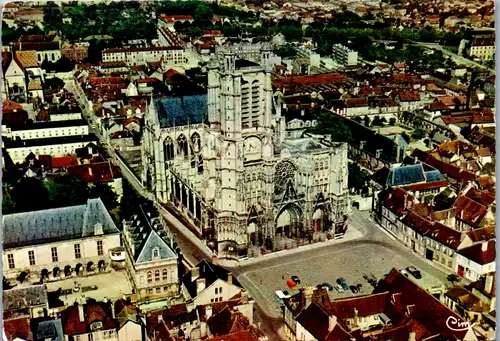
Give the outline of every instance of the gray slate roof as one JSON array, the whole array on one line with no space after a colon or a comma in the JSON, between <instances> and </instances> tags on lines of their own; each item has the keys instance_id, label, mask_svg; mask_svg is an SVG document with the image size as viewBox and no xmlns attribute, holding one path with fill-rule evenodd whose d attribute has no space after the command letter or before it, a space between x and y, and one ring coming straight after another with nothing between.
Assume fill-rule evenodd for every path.
<instances>
[{"instance_id":1,"label":"gray slate roof","mask_svg":"<svg viewBox=\"0 0 500 341\"><path fill-rule=\"evenodd\" d=\"M3 216L4 240L4 249L61 241L82 238L94 235L94 226L98 223L103 224L103 235L120 233L100 198L95 199L89 199L86 205L82 205L58 208L38 211L26 212L8 215Z\"/></svg>"},{"instance_id":2,"label":"gray slate roof","mask_svg":"<svg viewBox=\"0 0 500 341\"><path fill-rule=\"evenodd\" d=\"M46 305L48 301L47 288L45 284L41 285L36 285L18 289L16 288L3 291L2 297L3 303L3 310L5 311L21 309L26 308L43 305Z\"/></svg>"},{"instance_id":3,"label":"gray slate roof","mask_svg":"<svg viewBox=\"0 0 500 341\"><path fill-rule=\"evenodd\" d=\"M155 104L158 110L158 117L162 128L163 127L181 126L189 124L196 124L203 123L207 116L208 112L207 95L194 95L188 96L172 97L155 100Z\"/></svg>"},{"instance_id":4,"label":"gray slate roof","mask_svg":"<svg viewBox=\"0 0 500 341\"><path fill-rule=\"evenodd\" d=\"M35 341L44 341L48 339L55 341L63 341L64 339L62 324L60 319L53 320L49 320L40 322L36 327L35 332Z\"/></svg>"}]
</instances>

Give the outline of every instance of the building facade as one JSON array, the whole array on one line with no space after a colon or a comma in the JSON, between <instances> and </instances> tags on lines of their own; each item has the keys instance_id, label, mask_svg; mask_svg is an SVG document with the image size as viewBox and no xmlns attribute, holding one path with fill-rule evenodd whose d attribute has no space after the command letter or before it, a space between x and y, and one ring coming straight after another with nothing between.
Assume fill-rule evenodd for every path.
<instances>
[{"instance_id":1,"label":"building facade","mask_svg":"<svg viewBox=\"0 0 500 341\"><path fill-rule=\"evenodd\" d=\"M334 44L332 48L332 56L335 61L341 65L346 66L353 66L357 65L358 61L358 52L354 51L343 45L339 44Z\"/></svg>"},{"instance_id":2,"label":"building facade","mask_svg":"<svg viewBox=\"0 0 500 341\"><path fill-rule=\"evenodd\" d=\"M160 202L172 202L195 226L202 237L208 241L210 246L230 257L247 254L249 249L256 250L262 247L271 250L295 246L302 242L309 242L315 233L333 232L344 233L349 209L347 181L347 144L331 142L321 136L312 136L291 140L287 139L285 118L281 114L281 106L273 106L273 92L271 82L270 50L264 47L259 55L261 60L251 61L254 51L247 54L239 48L219 50L219 55L209 61L208 94L158 100L150 103L146 115L143 139L143 181L149 184Z\"/></svg>"},{"instance_id":3,"label":"building facade","mask_svg":"<svg viewBox=\"0 0 500 341\"><path fill-rule=\"evenodd\" d=\"M38 282L42 280L54 280L102 271L110 264L109 250L120 246L120 233L100 199L89 199L86 205L75 206L7 215L3 217L4 238L3 261L4 266L3 275L9 280L15 280L24 277L29 281Z\"/></svg>"},{"instance_id":4,"label":"building facade","mask_svg":"<svg viewBox=\"0 0 500 341\"><path fill-rule=\"evenodd\" d=\"M127 66L142 65L146 64L148 62L156 62L161 61L166 65L181 65L185 64L186 60L183 48L175 46L164 47L156 46L157 47L139 48L125 48L107 49L102 52L102 62L116 62L121 61L125 62Z\"/></svg>"}]
</instances>

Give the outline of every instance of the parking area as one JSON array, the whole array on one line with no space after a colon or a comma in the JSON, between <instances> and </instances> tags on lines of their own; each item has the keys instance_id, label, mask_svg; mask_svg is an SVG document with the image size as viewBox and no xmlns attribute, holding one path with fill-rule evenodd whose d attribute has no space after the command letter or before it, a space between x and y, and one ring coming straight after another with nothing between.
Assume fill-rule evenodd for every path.
<instances>
[{"instance_id":1,"label":"parking area","mask_svg":"<svg viewBox=\"0 0 500 341\"><path fill-rule=\"evenodd\" d=\"M394 267L400 269L410 266L409 262L387 247L370 243L365 243L347 249L334 251L330 253L288 262L284 256L280 264L245 273L243 276L251 282L269 305L268 311L279 312L279 304L275 296L275 290L286 290L291 294L296 293L299 288L305 286L316 286L325 282L336 285L336 279L341 277L345 279L348 285L362 284L363 290L361 294L367 294L372 292L373 288L363 277L364 274L373 274L378 281ZM422 278L417 280L412 275L408 276L422 287L427 288L445 284L439 279L421 270ZM301 282L295 291L290 290L285 282L292 276L298 276ZM331 299L350 297L355 295L350 290L339 293L334 289L330 294Z\"/></svg>"}]
</instances>

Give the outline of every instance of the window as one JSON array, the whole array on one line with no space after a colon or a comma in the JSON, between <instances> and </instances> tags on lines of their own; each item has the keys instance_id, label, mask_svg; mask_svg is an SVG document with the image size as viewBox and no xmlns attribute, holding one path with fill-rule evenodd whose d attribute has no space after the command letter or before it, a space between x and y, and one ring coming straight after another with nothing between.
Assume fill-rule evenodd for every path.
<instances>
[{"instance_id":1,"label":"window","mask_svg":"<svg viewBox=\"0 0 500 341\"><path fill-rule=\"evenodd\" d=\"M98 240L97 243L97 248L98 256L102 256L103 254L103 244L102 240Z\"/></svg>"},{"instance_id":2,"label":"window","mask_svg":"<svg viewBox=\"0 0 500 341\"><path fill-rule=\"evenodd\" d=\"M160 280L160 272L161 271L157 270L155 272L155 282L159 282Z\"/></svg>"},{"instance_id":3,"label":"window","mask_svg":"<svg viewBox=\"0 0 500 341\"><path fill-rule=\"evenodd\" d=\"M219 290L219 294L222 294L222 287L220 287Z\"/></svg>"},{"instance_id":4,"label":"window","mask_svg":"<svg viewBox=\"0 0 500 341\"><path fill-rule=\"evenodd\" d=\"M218 294L218 288L215 288L215 294Z\"/></svg>"},{"instance_id":5,"label":"window","mask_svg":"<svg viewBox=\"0 0 500 341\"><path fill-rule=\"evenodd\" d=\"M156 294L160 294L161 292L161 288L156 288Z\"/></svg>"},{"instance_id":6,"label":"window","mask_svg":"<svg viewBox=\"0 0 500 341\"><path fill-rule=\"evenodd\" d=\"M162 273L162 277L163 281L167 281L168 279L168 273L167 269L163 269Z\"/></svg>"},{"instance_id":7,"label":"window","mask_svg":"<svg viewBox=\"0 0 500 341\"><path fill-rule=\"evenodd\" d=\"M52 247L51 249L52 259L53 262L58 262L58 256L57 249L56 247Z\"/></svg>"},{"instance_id":8,"label":"window","mask_svg":"<svg viewBox=\"0 0 500 341\"><path fill-rule=\"evenodd\" d=\"M12 254L8 254L8 261L9 269L14 269L15 267L14 259L14 255Z\"/></svg>"},{"instance_id":9,"label":"window","mask_svg":"<svg viewBox=\"0 0 500 341\"><path fill-rule=\"evenodd\" d=\"M152 250L152 259L158 259L160 258L160 254L159 249L160 248L156 247Z\"/></svg>"},{"instance_id":10,"label":"window","mask_svg":"<svg viewBox=\"0 0 500 341\"><path fill-rule=\"evenodd\" d=\"M28 252L29 256L29 262L31 266L36 265L35 262L35 256L34 251L30 251Z\"/></svg>"},{"instance_id":11,"label":"window","mask_svg":"<svg viewBox=\"0 0 500 341\"><path fill-rule=\"evenodd\" d=\"M75 258L80 260L81 256L80 244L74 244L74 248Z\"/></svg>"},{"instance_id":12,"label":"window","mask_svg":"<svg viewBox=\"0 0 500 341\"><path fill-rule=\"evenodd\" d=\"M152 283L152 273L150 270L147 274L147 276L148 284Z\"/></svg>"}]
</instances>

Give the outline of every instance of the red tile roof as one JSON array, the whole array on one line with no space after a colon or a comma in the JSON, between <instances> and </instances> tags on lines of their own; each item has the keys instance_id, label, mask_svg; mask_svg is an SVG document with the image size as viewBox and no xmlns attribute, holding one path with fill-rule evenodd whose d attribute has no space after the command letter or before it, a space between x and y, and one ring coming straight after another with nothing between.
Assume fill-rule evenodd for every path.
<instances>
[{"instance_id":1,"label":"red tile roof","mask_svg":"<svg viewBox=\"0 0 500 341\"><path fill-rule=\"evenodd\" d=\"M418 157L419 160L435 168L444 174L458 181L471 181L475 180L476 176L474 174L447 163L443 161L439 160L432 156L428 153L418 149L415 149L412 155L414 157Z\"/></svg>"},{"instance_id":2,"label":"red tile roof","mask_svg":"<svg viewBox=\"0 0 500 341\"><path fill-rule=\"evenodd\" d=\"M438 98L439 101L443 103L447 106L451 107L455 107L457 103L460 105L465 105L467 100L466 96L442 96Z\"/></svg>"},{"instance_id":3,"label":"red tile roof","mask_svg":"<svg viewBox=\"0 0 500 341\"><path fill-rule=\"evenodd\" d=\"M469 231L466 233L473 242L488 240L495 238L496 236L495 226L494 225L490 225L482 228L473 229Z\"/></svg>"},{"instance_id":4,"label":"red tile roof","mask_svg":"<svg viewBox=\"0 0 500 341\"><path fill-rule=\"evenodd\" d=\"M76 156L68 156L66 157L53 157L52 160L52 168L65 168L71 166L78 165L78 160Z\"/></svg>"},{"instance_id":5,"label":"red tile roof","mask_svg":"<svg viewBox=\"0 0 500 341\"><path fill-rule=\"evenodd\" d=\"M18 338L23 340L30 341L34 340L31 330L30 324L30 320L29 316L25 317L3 320L3 328L8 341L12 341Z\"/></svg>"},{"instance_id":6,"label":"red tile roof","mask_svg":"<svg viewBox=\"0 0 500 341\"><path fill-rule=\"evenodd\" d=\"M348 108L357 107L367 107L368 105L366 99L362 98L352 98L346 100L346 104Z\"/></svg>"},{"instance_id":7,"label":"red tile roof","mask_svg":"<svg viewBox=\"0 0 500 341\"><path fill-rule=\"evenodd\" d=\"M390 303L390 293L385 292L383 293L340 299L332 301L330 305L333 314L339 319L345 319L355 317L355 311L356 309L359 317L364 317L384 313L388 304Z\"/></svg>"},{"instance_id":8,"label":"red tile roof","mask_svg":"<svg viewBox=\"0 0 500 341\"><path fill-rule=\"evenodd\" d=\"M414 191L412 192L427 190L438 188L446 187L449 185L448 181L444 180L442 181L438 181L423 183L417 184L413 184L399 187L407 191Z\"/></svg>"},{"instance_id":9,"label":"red tile roof","mask_svg":"<svg viewBox=\"0 0 500 341\"><path fill-rule=\"evenodd\" d=\"M453 206L458 212L456 219L464 222L472 227L478 227L483 220L489 210L486 207L470 198L461 194L456 200Z\"/></svg>"},{"instance_id":10,"label":"red tile roof","mask_svg":"<svg viewBox=\"0 0 500 341\"><path fill-rule=\"evenodd\" d=\"M431 103L431 104L426 106L425 109L430 111L434 111L449 110L450 108L442 102L438 101L438 102Z\"/></svg>"},{"instance_id":11,"label":"red tile roof","mask_svg":"<svg viewBox=\"0 0 500 341\"><path fill-rule=\"evenodd\" d=\"M385 207L398 216L402 215L409 203L413 203L414 197L410 194L404 190L400 188L395 188L394 190L388 197L384 203Z\"/></svg>"},{"instance_id":12,"label":"red tile roof","mask_svg":"<svg viewBox=\"0 0 500 341\"><path fill-rule=\"evenodd\" d=\"M152 46L152 47L130 48L114 48L103 50L102 53L118 53L137 52L141 52L160 51L179 50L183 50L183 48L178 46Z\"/></svg>"},{"instance_id":13,"label":"red tile roof","mask_svg":"<svg viewBox=\"0 0 500 341\"><path fill-rule=\"evenodd\" d=\"M138 78L137 83L141 84L142 83L149 83L158 82L160 81L156 78L142 78L144 79L139 79Z\"/></svg>"},{"instance_id":14,"label":"red tile roof","mask_svg":"<svg viewBox=\"0 0 500 341\"><path fill-rule=\"evenodd\" d=\"M19 104L10 100L4 100L2 104L2 113L8 113L16 111L23 110L23 109L22 105Z\"/></svg>"},{"instance_id":15,"label":"red tile roof","mask_svg":"<svg viewBox=\"0 0 500 341\"><path fill-rule=\"evenodd\" d=\"M107 162L102 162L86 164L68 167L68 173L75 176L84 181L89 182L96 183L105 182L109 182L113 181L113 179L121 177L120 167L115 166L109 161Z\"/></svg>"},{"instance_id":16,"label":"red tile roof","mask_svg":"<svg viewBox=\"0 0 500 341\"><path fill-rule=\"evenodd\" d=\"M400 101L404 102L411 101L420 101L420 94L417 92L412 91L410 92L400 92L399 95Z\"/></svg>"},{"instance_id":17,"label":"red tile roof","mask_svg":"<svg viewBox=\"0 0 500 341\"><path fill-rule=\"evenodd\" d=\"M495 202L496 198L492 195L486 191L482 191L477 189L473 187L472 187L466 192L465 196L487 207Z\"/></svg>"},{"instance_id":18,"label":"red tile roof","mask_svg":"<svg viewBox=\"0 0 500 341\"><path fill-rule=\"evenodd\" d=\"M450 316L461 322L464 322L461 317L445 306L437 299L431 295L422 288L402 274L397 269L393 269L386 278L382 280L376 288L374 293L384 292L399 293L398 300L394 305L404 309L411 307L410 317L416 322L416 326L421 326L426 329L422 331L428 330L428 334L424 337L429 337L435 335L439 335L445 339L456 339L463 340L467 331L454 331L447 327L446 321ZM423 339L424 335L416 339L418 340Z\"/></svg>"},{"instance_id":19,"label":"red tile roof","mask_svg":"<svg viewBox=\"0 0 500 341\"><path fill-rule=\"evenodd\" d=\"M205 339L205 341L259 341L259 337L255 335L250 331L241 331L243 332L232 333L234 334L229 334L221 336L213 337Z\"/></svg>"},{"instance_id":20,"label":"red tile roof","mask_svg":"<svg viewBox=\"0 0 500 341\"><path fill-rule=\"evenodd\" d=\"M273 85L278 88L284 87L286 88L291 87L294 85L311 85L334 84L338 84L345 80L346 80L346 76L342 74L335 74L320 74L316 75L296 76L291 76L283 78L276 79L273 81Z\"/></svg>"},{"instance_id":21,"label":"red tile roof","mask_svg":"<svg viewBox=\"0 0 500 341\"><path fill-rule=\"evenodd\" d=\"M486 241L479 243L477 243L469 247L459 250L458 253L468 259L478 264L483 265L489 264L495 261L496 257L496 240L492 239L493 240ZM483 251L483 242L487 249Z\"/></svg>"},{"instance_id":22,"label":"red tile roof","mask_svg":"<svg viewBox=\"0 0 500 341\"><path fill-rule=\"evenodd\" d=\"M192 20L194 19L192 16L188 15L174 15L172 16L163 15L159 16L159 19L165 22L172 23L173 23L176 21L188 20Z\"/></svg>"}]
</instances>

